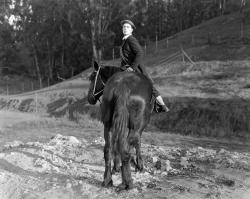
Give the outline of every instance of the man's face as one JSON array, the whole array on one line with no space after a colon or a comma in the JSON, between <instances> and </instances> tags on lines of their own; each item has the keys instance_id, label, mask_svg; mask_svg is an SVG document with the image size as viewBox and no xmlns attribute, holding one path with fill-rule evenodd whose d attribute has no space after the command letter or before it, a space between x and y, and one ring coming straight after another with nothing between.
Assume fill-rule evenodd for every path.
<instances>
[{"instance_id":1,"label":"man's face","mask_svg":"<svg viewBox=\"0 0 250 199\"><path fill-rule=\"evenodd\" d=\"M124 23L122 27L123 33L124 35L128 35L132 34L133 30L132 26L130 24L126 23Z\"/></svg>"}]
</instances>

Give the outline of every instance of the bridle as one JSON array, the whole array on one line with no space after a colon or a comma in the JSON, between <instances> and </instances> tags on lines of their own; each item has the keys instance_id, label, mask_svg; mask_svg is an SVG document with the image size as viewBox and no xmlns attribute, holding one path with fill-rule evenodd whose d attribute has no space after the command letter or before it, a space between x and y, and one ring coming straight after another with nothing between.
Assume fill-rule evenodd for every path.
<instances>
[{"instance_id":1,"label":"bridle","mask_svg":"<svg viewBox=\"0 0 250 199\"><path fill-rule=\"evenodd\" d=\"M94 88L92 94L92 98L93 96L94 100L96 100L96 96L97 96L103 92L105 85L105 84L101 77L100 72L101 67L99 67L97 71L96 69L93 73L96 73L95 78L94 84ZM98 75L100 79L103 86L103 89L99 90L101 91L96 92L96 86L98 77ZM98 97L99 102L101 103L100 99Z\"/></svg>"}]
</instances>

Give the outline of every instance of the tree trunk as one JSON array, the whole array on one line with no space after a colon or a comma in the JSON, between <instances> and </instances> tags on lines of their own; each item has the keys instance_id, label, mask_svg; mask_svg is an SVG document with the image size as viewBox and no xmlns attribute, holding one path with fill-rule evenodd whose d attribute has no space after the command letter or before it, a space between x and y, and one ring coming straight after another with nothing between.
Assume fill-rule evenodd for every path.
<instances>
[{"instance_id":1,"label":"tree trunk","mask_svg":"<svg viewBox=\"0 0 250 199\"><path fill-rule=\"evenodd\" d=\"M37 52L33 44L34 54L34 61L37 73L38 79L40 86L41 89L43 87L42 82L42 78L40 69L38 59Z\"/></svg>"},{"instance_id":2,"label":"tree trunk","mask_svg":"<svg viewBox=\"0 0 250 199\"><path fill-rule=\"evenodd\" d=\"M101 48L97 50L98 54L98 60L100 61L102 58L102 49Z\"/></svg>"},{"instance_id":3,"label":"tree trunk","mask_svg":"<svg viewBox=\"0 0 250 199\"><path fill-rule=\"evenodd\" d=\"M90 18L89 16L90 31L91 35L92 51L92 63L95 60L99 61L98 57L97 44L96 46L97 30L95 20L95 18L92 12ZM94 0L88 0L89 7L91 11L94 10L95 6L95 4Z\"/></svg>"},{"instance_id":4,"label":"tree trunk","mask_svg":"<svg viewBox=\"0 0 250 199\"><path fill-rule=\"evenodd\" d=\"M63 46L62 46L61 61L61 66L63 70L64 73L64 67L65 53L65 48L64 44L65 46L64 41L64 34L62 26L62 23L60 26L61 37Z\"/></svg>"},{"instance_id":5,"label":"tree trunk","mask_svg":"<svg viewBox=\"0 0 250 199\"><path fill-rule=\"evenodd\" d=\"M74 69L75 68L71 67L71 77L75 76L74 75Z\"/></svg>"},{"instance_id":6,"label":"tree trunk","mask_svg":"<svg viewBox=\"0 0 250 199\"><path fill-rule=\"evenodd\" d=\"M219 3L220 15L223 15L224 13L224 12L226 5L226 1L224 0L220 0Z\"/></svg>"},{"instance_id":7,"label":"tree trunk","mask_svg":"<svg viewBox=\"0 0 250 199\"><path fill-rule=\"evenodd\" d=\"M98 60L98 56L96 44L96 32L95 23L94 19L89 19L91 35L92 51L93 56L92 59L94 60Z\"/></svg>"},{"instance_id":8,"label":"tree trunk","mask_svg":"<svg viewBox=\"0 0 250 199\"><path fill-rule=\"evenodd\" d=\"M53 74L52 70L53 66L52 63L52 59L50 47L48 39L47 40L48 57L48 77L51 81L53 77L52 72Z\"/></svg>"},{"instance_id":9,"label":"tree trunk","mask_svg":"<svg viewBox=\"0 0 250 199\"><path fill-rule=\"evenodd\" d=\"M183 6L184 8L183 4L183 0L181 0L180 5L179 20L179 31L180 33L183 29L183 19L184 11L183 8L184 10Z\"/></svg>"},{"instance_id":10,"label":"tree trunk","mask_svg":"<svg viewBox=\"0 0 250 199\"><path fill-rule=\"evenodd\" d=\"M246 1L245 0L241 0L240 12L242 13L244 7L246 3Z\"/></svg>"}]
</instances>

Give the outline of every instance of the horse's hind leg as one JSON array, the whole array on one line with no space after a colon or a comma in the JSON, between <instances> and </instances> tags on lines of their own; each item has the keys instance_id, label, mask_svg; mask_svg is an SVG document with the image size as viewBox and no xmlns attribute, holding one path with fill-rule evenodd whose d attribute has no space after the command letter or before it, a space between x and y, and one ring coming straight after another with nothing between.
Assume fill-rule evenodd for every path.
<instances>
[{"instance_id":1,"label":"horse's hind leg","mask_svg":"<svg viewBox=\"0 0 250 199\"><path fill-rule=\"evenodd\" d=\"M133 156L131 159L131 164L135 165L135 170L137 171L141 171L139 172L143 171L143 161L141 153L141 134L142 130L135 131L135 130L130 129L129 135L128 137L128 141L134 148L135 146L136 152L136 162Z\"/></svg>"},{"instance_id":2,"label":"horse's hind leg","mask_svg":"<svg viewBox=\"0 0 250 199\"><path fill-rule=\"evenodd\" d=\"M109 126L108 128L104 123L104 136L105 140L104 153L105 165L104 180L101 186L108 187L113 185L112 179L111 166L111 134Z\"/></svg>"},{"instance_id":3,"label":"horse's hind leg","mask_svg":"<svg viewBox=\"0 0 250 199\"><path fill-rule=\"evenodd\" d=\"M120 151L121 155L121 160L122 164L121 168L122 178L122 185L121 183L118 187L118 191L124 190L127 189L131 189L133 188L133 184L131 175L130 158L131 160L130 148L132 148L128 145L129 146L119 146L121 147Z\"/></svg>"},{"instance_id":4,"label":"horse's hind leg","mask_svg":"<svg viewBox=\"0 0 250 199\"><path fill-rule=\"evenodd\" d=\"M136 172L137 170L141 172L142 172L144 168L143 163L143 161L141 153L141 133L137 133L136 136L136 141L135 145L136 151Z\"/></svg>"}]
</instances>

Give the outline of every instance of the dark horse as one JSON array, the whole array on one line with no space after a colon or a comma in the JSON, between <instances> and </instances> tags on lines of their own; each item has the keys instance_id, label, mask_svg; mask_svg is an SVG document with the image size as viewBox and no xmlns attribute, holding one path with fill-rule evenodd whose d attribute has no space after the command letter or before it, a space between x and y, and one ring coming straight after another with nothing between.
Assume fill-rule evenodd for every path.
<instances>
[{"instance_id":1,"label":"dark horse","mask_svg":"<svg viewBox=\"0 0 250 199\"><path fill-rule=\"evenodd\" d=\"M112 186L112 178L111 163L113 158L114 162L113 171L119 171L120 161L121 161L122 184L118 186L118 190L131 189L133 186L131 174L130 164L132 156L131 152L134 147L136 150L136 160L135 164L137 169L142 172L143 168L143 163L141 155L141 133L149 122L152 109L151 97L152 95L152 84L144 75L134 72L121 72L120 68L110 66L100 67L96 62L94 65L94 71L90 76L90 85L88 93L88 100L90 104L95 104L102 94L103 96L101 106L101 118L104 125L104 132L105 144L104 149L105 169L103 185L104 187Z\"/></svg>"}]
</instances>

